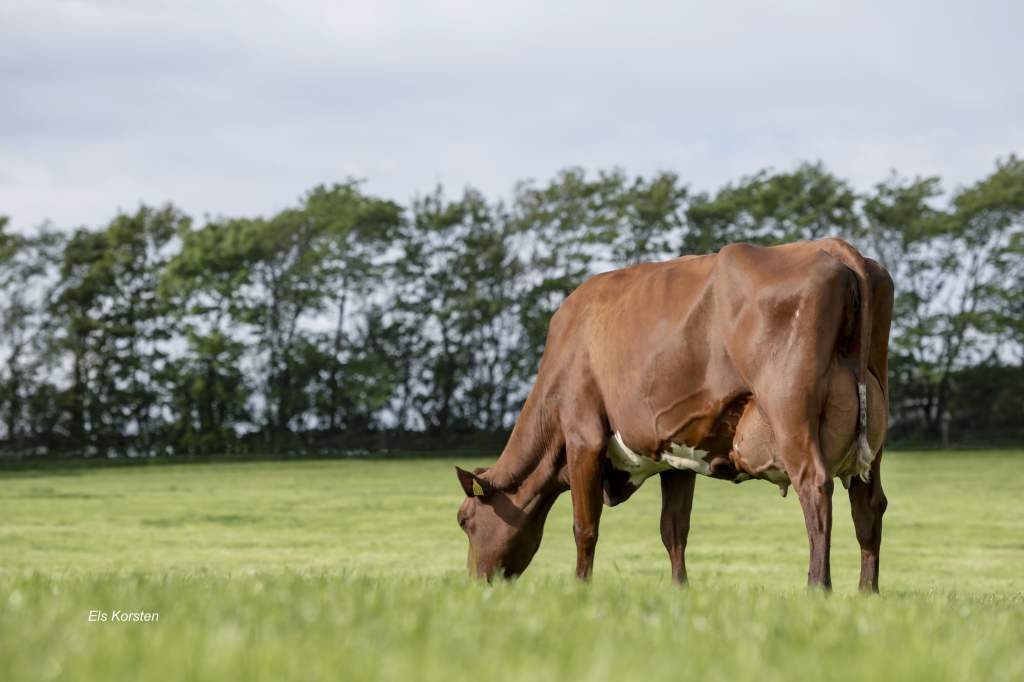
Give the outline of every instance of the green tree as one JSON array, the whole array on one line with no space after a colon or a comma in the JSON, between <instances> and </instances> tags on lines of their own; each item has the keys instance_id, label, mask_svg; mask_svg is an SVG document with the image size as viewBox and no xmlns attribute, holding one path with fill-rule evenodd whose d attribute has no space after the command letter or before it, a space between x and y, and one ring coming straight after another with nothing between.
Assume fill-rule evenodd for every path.
<instances>
[{"instance_id":1,"label":"green tree","mask_svg":"<svg viewBox=\"0 0 1024 682\"><path fill-rule=\"evenodd\" d=\"M890 343L890 403L896 432L912 430L917 423L937 433L939 421L935 410L938 380L934 372L934 339L938 323L934 305L956 262L950 253L952 243L947 239L948 216L945 211L934 207L943 193L938 177L906 179L894 174L874 187L874 192L864 197L862 208L864 218L860 239L890 273L897 285Z\"/></svg>"},{"instance_id":2,"label":"green tree","mask_svg":"<svg viewBox=\"0 0 1024 682\"><path fill-rule=\"evenodd\" d=\"M360 302L375 285L375 264L386 254L401 219L401 210L395 203L362 196L355 183L311 189L298 207L287 209L268 219L219 220L182 234L182 251L169 265L164 284L165 295L189 302L184 321L186 331L195 338L192 349L209 371L222 378L219 385L207 382L208 394L203 401L212 405L218 391L242 389L227 369L247 361L253 377L255 397L250 400L266 442L291 438L291 434L317 425L332 430L342 427L345 417L345 374L353 349L348 339L355 300ZM332 332L315 329L316 323L333 314ZM255 349L242 359L243 343Z\"/></svg>"},{"instance_id":3,"label":"green tree","mask_svg":"<svg viewBox=\"0 0 1024 682\"><path fill-rule=\"evenodd\" d=\"M88 444L96 452L112 451L130 436L141 451L150 451L157 443L161 426L160 414L165 395L155 378L162 371L170 338L166 307L156 291L159 277L172 249L171 241L189 219L170 205L161 208L141 207L133 214L121 214L102 230L78 229L66 243L51 310L58 328L54 339L58 348L71 357L71 385L63 398L70 414L70 436L73 443Z\"/></svg>"},{"instance_id":4,"label":"green tree","mask_svg":"<svg viewBox=\"0 0 1024 682\"><path fill-rule=\"evenodd\" d=\"M1024 160L1011 155L1007 160L997 162L997 167L991 175L958 193L953 200L958 237L961 244L972 252L973 257L969 268L968 296L973 298L968 316L963 323L974 325L980 333L987 334L994 343L993 349L1003 353L1003 359L1015 358L1024 365ZM1000 352L988 353L997 358Z\"/></svg>"},{"instance_id":5,"label":"green tree","mask_svg":"<svg viewBox=\"0 0 1024 682\"><path fill-rule=\"evenodd\" d=\"M173 313L176 333L185 341L185 349L168 364L167 379L172 395L170 430L174 441L190 452L230 451L236 441L238 429L252 428L250 396L253 386L241 370L250 331L240 321L243 311L239 293L249 274L238 241L240 229L235 221L214 221L197 229L186 223L178 236L180 248L161 273L159 291Z\"/></svg>"},{"instance_id":6,"label":"green tree","mask_svg":"<svg viewBox=\"0 0 1024 682\"><path fill-rule=\"evenodd\" d=\"M955 410L955 375L969 364L981 362L984 357L998 358L1000 339L1012 338L1019 319L1014 317L1013 298L1021 273L1021 239L1024 186L1021 162L1012 156L984 179L953 194L948 209L934 208L942 192L937 178L906 180L893 176L864 201L866 240L895 277L897 293L894 315L891 360L897 414L916 411L927 435L939 437L943 424Z\"/></svg>"},{"instance_id":7,"label":"green tree","mask_svg":"<svg viewBox=\"0 0 1024 682\"><path fill-rule=\"evenodd\" d=\"M0 426L3 430L3 438L11 447L22 449L31 443L45 444L54 428L58 428L59 414L54 408L53 398L56 388L47 380L54 361L47 348L46 292L54 283L62 241L61 235L45 227L32 236L25 236L8 231L8 218L0 215ZM51 398L45 403L39 401L44 396Z\"/></svg>"},{"instance_id":8,"label":"green tree","mask_svg":"<svg viewBox=\"0 0 1024 682\"><path fill-rule=\"evenodd\" d=\"M404 253L395 265L399 287L395 304L407 328L415 329L420 337L414 340L417 361L413 373L420 388L404 383L419 395L412 401L424 426L434 430L481 428L490 429L501 427L520 387L508 380L519 360L513 321L516 309L516 288L522 265L515 252L513 228L500 207L491 207L480 193L468 189L458 201L447 201L440 187L433 194L417 199L413 204L411 223L403 241Z\"/></svg>"},{"instance_id":9,"label":"green tree","mask_svg":"<svg viewBox=\"0 0 1024 682\"><path fill-rule=\"evenodd\" d=\"M649 179L638 177L628 186L621 187L616 200L620 214L619 223L611 250L611 257L614 263L622 266L665 259L675 255L686 232L686 210L689 193L687 188L674 173L662 172Z\"/></svg>"},{"instance_id":10,"label":"green tree","mask_svg":"<svg viewBox=\"0 0 1024 682\"><path fill-rule=\"evenodd\" d=\"M325 268L329 281L328 288L333 294L327 305L333 320L333 330L320 346L327 370L324 399L317 413L326 416L325 428L330 431L353 426L354 420L365 425L384 401L380 396L383 384L377 379L391 375L367 350L370 336L381 329L378 299L388 293L379 291L387 280L381 276L390 272L396 250L394 246L404 222L403 210L396 203L362 195L356 183L314 188L305 199L304 211L323 233ZM354 401L347 398L358 392L358 386L375 386ZM367 370L373 366L382 371L379 376Z\"/></svg>"},{"instance_id":11,"label":"green tree","mask_svg":"<svg viewBox=\"0 0 1024 682\"><path fill-rule=\"evenodd\" d=\"M521 237L525 274L519 309L519 324L525 334L520 380L528 380L536 370L546 337L549 320L564 298L592 274L613 268L617 260L610 248L621 237L627 198L627 180L620 171L601 173L591 180L581 168L563 170L546 187L523 183L517 187L511 212L514 224ZM638 252L631 252L624 261L638 256Z\"/></svg>"},{"instance_id":12,"label":"green tree","mask_svg":"<svg viewBox=\"0 0 1024 682\"><path fill-rule=\"evenodd\" d=\"M857 196L847 183L828 172L821 163L801 165L791 173L776 173L763 171L721 188L714 196L699 194L693 197L686 212L688 230L682 244L681 253L698 254L714 252L729 243L740 241L764 244L770 244L832 236L850 236L856 233L859 223L856 211Z\"/></svg>"}]
</instances>

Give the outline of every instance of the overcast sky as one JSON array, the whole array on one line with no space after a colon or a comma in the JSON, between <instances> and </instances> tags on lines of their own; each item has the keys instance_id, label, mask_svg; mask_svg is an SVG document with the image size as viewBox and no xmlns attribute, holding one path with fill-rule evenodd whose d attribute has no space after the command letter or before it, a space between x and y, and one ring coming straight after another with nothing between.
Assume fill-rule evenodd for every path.
<instances>
[{"instance_id":1,"label":"overcast sky","mask_svg":"<svg viewBox=\"0 0 1024 682\"><path fill-rule=\"evenodd\" d=\"M1024 3L1015 0L959 2L830 2L823 0L664 2L488 2L484 0L413 2L382 0L294 2L0 0L0 211L22 230L49 218L60 227L101 224L121 209L170 200L194 215L263 215L293 203L309 186L353 176L366 179L366 190L405 201L441 182L455 192L469 182L493 196L507 195L516 179L546 179L563 166L621 167L632 174L674 169L696 189L708 189L763 167L789 168L801 160L819 160L860 187L868 187L894 168L905 174L939 174L950 188L988 173L997 157L1024 150Z\"/></svg>"}]
</instances>

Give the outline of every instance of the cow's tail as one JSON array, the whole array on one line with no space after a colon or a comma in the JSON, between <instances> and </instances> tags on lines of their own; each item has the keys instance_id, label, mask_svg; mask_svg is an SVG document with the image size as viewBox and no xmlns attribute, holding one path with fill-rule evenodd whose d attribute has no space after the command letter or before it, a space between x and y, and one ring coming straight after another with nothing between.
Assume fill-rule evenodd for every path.
<instances>
[{"instance_id":1,"label":"cow's tail","mask_svg":"<svg viewBox=\"0 0 1024 682\"><path fill-rule=\"evenodd\" d=\"M867 264L861 254L849 244L839 239L822 240L822 249L828 253L853 271L857 278L860 303L859 308L858 356L857 373L856 377L859 403L857 433L857 472L862 481L868 482L870 469L874 457L868 439L868 423L867 386L868 364L871 345L872 323L873 317L870 280Z\"/></svg>"}]
</instances>

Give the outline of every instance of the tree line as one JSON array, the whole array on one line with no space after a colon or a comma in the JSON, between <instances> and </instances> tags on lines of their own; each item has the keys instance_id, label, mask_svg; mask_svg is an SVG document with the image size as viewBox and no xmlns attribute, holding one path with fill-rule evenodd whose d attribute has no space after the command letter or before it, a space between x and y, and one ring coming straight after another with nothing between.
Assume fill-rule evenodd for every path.
<instances>
[{"instance_id":1,"label":"tree line","mask_svg":"<svg viewBox=\"0 0 1024 682\"><path fill-rule=\"evenodd\" d=\"M21 233L0 216L0 449L21 454L148 455L283 451L398 445L419 436L442 446L470 433L500 434L511 427L538 365L549 318L566 295L593 273L644 261L712 252L731 242L775 243L837 235L849 240L892 272L897 292L890 354L892 438L966 441L1020 438L1024 429L1024 161L1010 155L975 183L946 192L937 177L909 178L893 173L865 193L815 163L784 172L764 170L711 191L696 191L674 172L634 178L618 170L594 173L568 168L546 183L522 182L507 198L490 199L472 187L453 195L439 187L404 204L367 193L357 181L313 188L292 207L268 217L194 219L172 205L146 206L116 216L106 225L66 230L47 225Z\"/></svg>"}]
</instances>

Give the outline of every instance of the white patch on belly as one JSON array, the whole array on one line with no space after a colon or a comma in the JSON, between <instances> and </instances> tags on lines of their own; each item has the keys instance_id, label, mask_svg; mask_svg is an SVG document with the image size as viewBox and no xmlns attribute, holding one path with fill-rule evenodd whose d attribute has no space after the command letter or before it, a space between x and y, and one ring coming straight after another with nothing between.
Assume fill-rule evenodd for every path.
<instances>
[{"instance_id":1,"label":"white patch on belly","mask_svg":"<svg viewBox=\"0 0 1024 682\"><path fill-rule=\"evenodd\" d=\"M709 452L673 443L670 452L662 453L657 459L635 452L625 445L620 434L616 432L609 443L606 453L614 468L629 473L630 483L638 487L647 478L659 472L671 469L690 470L703 475L710 475L710 467L704 459Z\"/></svg>"}]
</instances>

